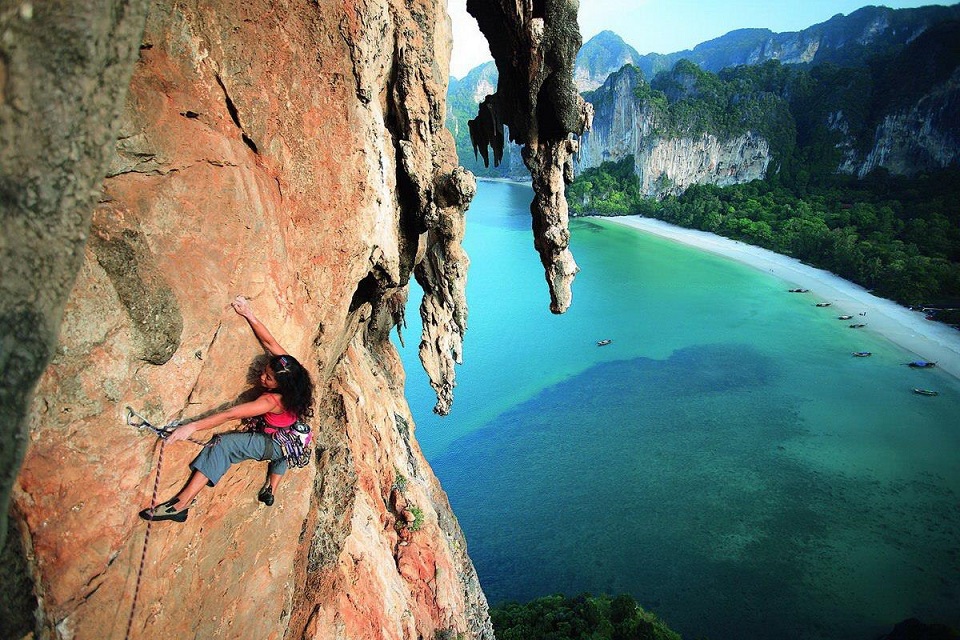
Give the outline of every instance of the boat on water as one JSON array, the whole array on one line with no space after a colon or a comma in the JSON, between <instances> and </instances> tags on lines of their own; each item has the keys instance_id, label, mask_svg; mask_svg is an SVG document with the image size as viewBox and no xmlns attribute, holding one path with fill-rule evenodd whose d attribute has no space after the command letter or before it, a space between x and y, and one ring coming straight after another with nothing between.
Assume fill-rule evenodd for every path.
<instances>
[{"instance_id":1,"label":"boat on water","mask_svg":"<svg viewBox=\"0 0 960 640\"><path fill-rule=\"evenodd\" d=\"M852 316L850 315L845 315L847 314L838 316L838 319L841 320L848 320L852 318Z\"/></svg>"},{"instance_id":2,"label":"boat on water","mask_svg":"<svg viewBox=\"0 0 960 640\"><path fill-rule=\"evenodd\" d=\"M849 327L852 328L861 328L866 326L866 324L864 323L857 323L853 324L850 324Z\"/></svg>"},{"instance_id":3,"label":"boat on water","mask_svg":"<svg viewBox=\"0 0 960 640\"><path fill-rule=\"evenodd\" d=\"M816 307L828 307L832 304L828 302L818 302L820 303L816 303Z\"/></svg>"},{"instance_id":4,"label":"boat on water","mask_svg":"<svg viewBox=\"0 0 960 640\"><path fill-rule=\"evenodd\" d=\"M868 357L872 356L872 352L856 351L858 352L852 352L852 355L856 357Z\"/></svg>"},{"instance_id":5,"label":"boat on water","mask_svg":"<svg viewBox=\"0 0 960 640\"><path fill-rule=\"evenodd\" d=\"M938 392L934 390L925 389L919 388L914 388L913 391L915 394L927 396L937 396Z\"/></svg>"},{"instance_id":6,"label":"boat on water","mask_svg":"<svg viewBox=\"0 0 960 640\"><path fill-rule=\"evenodd\" d=\"M906 364L912 368L930 368L936 366L936 362L920 361L914 361Z\"/></svg>"},{"instance_id":7,"label":"boat on water","mask_svg":"<svg viewBox=\"0 0 960 640\"><path fill-rule=\"evenodd\" d=\"M789 289L788 292L795 293L805 293L809 291L808 289L796 288L792 289Z\"/></svg>"},{"instance_id":8,"label":"boat on water","mask_svg":"<svg viewBox=\"0 0 960 640\"><path fill-rule=\"evenodd\" d=\"M612 340L608 339L604 339L597 342L597 346L605 346L611 344Z\"/></svg>"}]
</instances>

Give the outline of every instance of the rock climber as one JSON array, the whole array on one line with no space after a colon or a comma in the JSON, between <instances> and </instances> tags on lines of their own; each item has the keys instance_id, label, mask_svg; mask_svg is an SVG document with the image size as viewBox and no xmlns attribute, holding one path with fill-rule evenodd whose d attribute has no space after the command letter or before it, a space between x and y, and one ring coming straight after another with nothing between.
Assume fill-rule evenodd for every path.
<instances>
[{"instance_id":1,"label":"rock climber","mask_svg":"<svg viewBox=\"0 0 960 640\"><path fill-rule=\"evenodd\" d=\"M313 386L309 374L301 364L281 347L264 324L257 319L248 300L239 295L231 304L235 312L246 319L254 334L270 357L258 380L263 391L255 400L239 404L225 410L179 426L165 438L170 443L188 439L194 432L210 429L232 420L242 420L255 425L252 431L221 434L210 441L190 464L192 473L187 483L175 497L140 512L140 517L147 520L172 520L184 523L195 498L205 486L214 486L232 464L246 460L269 461L268 478L258 494L258 501L272 507L279 482L287 469L287 460L282 449L273 439L275 431L292 427L297 421L312 416Z\"/></svg>"}]
</instances>

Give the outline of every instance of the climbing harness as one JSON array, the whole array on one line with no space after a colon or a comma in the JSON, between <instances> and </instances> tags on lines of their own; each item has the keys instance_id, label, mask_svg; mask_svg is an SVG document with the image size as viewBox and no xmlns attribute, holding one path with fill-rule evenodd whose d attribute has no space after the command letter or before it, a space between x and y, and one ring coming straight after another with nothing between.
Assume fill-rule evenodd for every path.
<instances>
[{"instance_id":1,"label":"climbing harness","mask_svg":"<svg viewBox=\"0 0 960 640\"><path fill-rule=\"evenodd\" d=\"M264 415L244 419L243 423L249 431L260 433L271 439L273 444L280 449L290 466L296 468L303 468L310 463L312 456L311 444L313 439L311 427L301 419L297 419L295 423L287 427L272 427L265 422ZM271 429L272 433L267 433L267 428Z\"/></svg>"},{"instance_id":2,"label":"climbing harness","mask_svg":"<svg viewBox=\"0 0 960 640\"><path fill-rule=\"evenodd\" d=\"M310 426L301 420L297 420L290 428L277 429L272 436L273 441L280 446L289 465L295 468L301 468L307 466L311 459L311 449L312 435Z\"/></svg>"}]
</instances>

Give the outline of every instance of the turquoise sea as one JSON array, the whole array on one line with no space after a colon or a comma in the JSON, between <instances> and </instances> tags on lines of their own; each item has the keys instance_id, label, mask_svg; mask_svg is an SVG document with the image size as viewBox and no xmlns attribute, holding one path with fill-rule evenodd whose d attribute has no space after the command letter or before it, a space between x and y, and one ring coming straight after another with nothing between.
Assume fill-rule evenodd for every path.
<instances>
[{"instance_id":1,"label":"turquoise sea","mask_svg":"<svg viewBox=\"0 0 960 640\"><path fill-rule=\"evenodd\" d=\"M908 617L960 626L960 382L936 370L914 370L903 364L919 357L936 361L936 354L911 354L864 329L851 329L829 308L816 308L814 294L788 294L789 284L741 264L602 220L574 220L571 245L580 268L569 313L553 316L541 267L531 241L528 186L482 182L468 216L466 247L472 261L468 283L469 323L452 413L443 419L430 412L435 400L417 359L419 300L412 295L402 356L408 375L406 389L421 446L447 492L467 539L483 588L492 604L558 593L630 593L688 639L871 639ZM915 395L914 386L939 390L937 398ZM873 351L871 358L852 358L852 351Z\"/></svg>"}]
</instances>

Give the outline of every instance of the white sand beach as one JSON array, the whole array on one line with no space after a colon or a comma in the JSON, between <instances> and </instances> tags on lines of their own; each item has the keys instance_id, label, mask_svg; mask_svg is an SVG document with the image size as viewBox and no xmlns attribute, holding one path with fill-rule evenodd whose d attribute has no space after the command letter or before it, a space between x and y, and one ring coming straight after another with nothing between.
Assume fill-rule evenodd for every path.
<instances>
[{"instance_id":1,"label":"white sand beach","mask_svg":"<svg viewBox=\"0 0 960 640\"><path fill-rule=\"evenodd\" d=\"M916 359L937 362L937 367L960 379L960 332L942 323L926 320L921 312L914 311L888 300L873 295L862 287L824 270L809 266L795 259L761 248L698 230L687 229L654 219L638 216L604 217L602 219L621 224L732 259L769 273L799 288L809 289L810 302L829 302L839 313L853 315L851 322L862 322L867 326L860 330L876 332L916 355Z\"/></svg>"}]
</instances>

